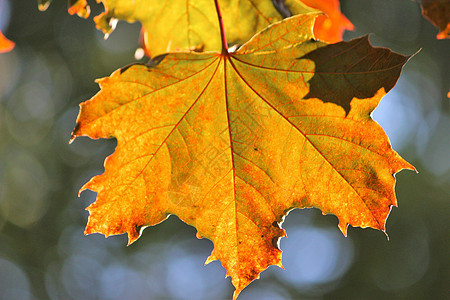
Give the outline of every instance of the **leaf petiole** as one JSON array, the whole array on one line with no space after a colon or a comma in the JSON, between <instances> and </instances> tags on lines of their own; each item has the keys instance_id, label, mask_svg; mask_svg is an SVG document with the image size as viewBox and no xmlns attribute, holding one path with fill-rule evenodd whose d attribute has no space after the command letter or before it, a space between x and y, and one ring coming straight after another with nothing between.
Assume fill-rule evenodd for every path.
<instances>
[{"instance_id":1,"label":"leaf petiole","mask_svg":"<svg viewBox=\"0 0 450 300\"><path fill-rule=\"evenodd\" d=\"M218 0L214 0L217 13L219 22L220 31L221 35L222 47L222 54L228 54L228 46L224 28L223 20L219 5Z\"/></svg>"}]
</instances>

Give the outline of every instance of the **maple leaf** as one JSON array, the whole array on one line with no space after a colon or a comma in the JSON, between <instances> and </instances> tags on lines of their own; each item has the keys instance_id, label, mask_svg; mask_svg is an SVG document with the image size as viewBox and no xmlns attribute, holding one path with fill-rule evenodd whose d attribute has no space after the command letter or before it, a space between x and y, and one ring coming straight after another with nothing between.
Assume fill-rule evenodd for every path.
<instances>
[{"instance_id":1,"label":"maple leaf","mask_svg":"<svg viewBox=\"0 0 450 300\"><path fill-rule=\"evenodd\" d=\"M319 10L325 13L327 15L321 15L317 17L314 27L314 34L316 39L330 43L334 43L342 41L342 37L345 30L353 30L354 28L353 24L340 12L340 5L339 0L301 0L302 2L311 7Z\"/></svg>"},{"instance_id":2,"label":"maple leaf","mask_svg":"<svg viewBox=\"0 0 450 300\"><path fill-rule=\"evenodd\" d=\"M12 50L14 48L15 44L15 43L9 40L3 35L1 31L0 32L0 53L8 52Z\"/></svg>"},{"instance_id":3,"label":"maple leaf","mask_svg":"<svg viewBox=\"0 0 450 300\"><path fill-rule=\"evenodd\" d=\"M370 116L382 97L396 82L403 65L409 58L382 48L372 48L367 37L331 45L313 40L312 28L316 12L286 19L269 27L255 36L235 53L228 53L225 39L222 52L196 53L174 53L160 56L149 65L134 64L116 71L109 77L98 80L101 90L96 96L80 105L80 112L72 137L87 136L95 139L116 137L118 144L114 153L105 160L105 173L94 177L81 188L96 191L98 199L87 208L90 214L85 234L101 233L106 236L127 233L130 245L138 238L145 227L157 224L173 214L197 229L199 238L204 237L213 241L214 249L206 263L220 259L235 287L234 298L269 265L282 266L278 240L286 234L280 226L285 215L294 208L317 207L325 214L333 214L338 217L340 230L346 235L348 225L385 230L385 222L392 206L397 205L394 191L395 173L405 168L415 169L393 150L383 130Z\"/></svg>"},{"instance_id":4,"label":"maple leaf","mask_svg":"<svg viewBox=\"0 0 450 300\"><path fill-rule=\"evenodd\" d=\"M217 24L215 3L211 0L173 0L169 1L151 0L96 0L104 4L105 11L94 18L98 28L108 35L114 30L118 18L130 22L140 21L143 26L143 38L145 51L153 57L169 52L190 50L195 51L220 51L222 46L219 25ZM223 13L225 28L229 44L242 44L252 37L256 32L260 31L275 22L282 20L283 16L276 8L271 0L221 0L221 9ZM290 9L292 14L299 14L314 11L297 0L291 1ZM77 9L89 9L86 0L78 0Z\"/></svg>"},{"instance_id":5,"label":"maple leaf","mask_svg":"<svg viewBox=\"0 0 450 300\"><path fill-rule=\"evenodd\" d=\"M435 26L442 31L437 34L437 39L446 39L450 38L450 0L422 0L422 14Z\"/></svg>"}]
</instances>

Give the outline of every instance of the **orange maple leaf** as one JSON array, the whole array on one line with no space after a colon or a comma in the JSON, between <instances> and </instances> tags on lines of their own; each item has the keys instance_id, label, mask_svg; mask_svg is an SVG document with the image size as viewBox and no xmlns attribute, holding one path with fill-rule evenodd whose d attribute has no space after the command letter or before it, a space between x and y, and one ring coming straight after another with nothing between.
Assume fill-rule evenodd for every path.
<instances>
[{"instance_id":1,"label":"orange maple leaf","mask_svg":"<svg viewBox=\"0 0 450 300\"><path fill-rule=\"evenodd\" d=\"M97 200L87 208L90 214L85 234L101 233L106 236L128 233L129 245L137 239L145 227L161 223L172 213L198 230L198 236L210 239L214 244L214 250L205 263L220 259L235 287L234 298L269 265L282 266L278 240L286 234L280 226L286 213L295 208L315 207L338 217L340 230L346 235L348 225L385 230L385 222L392 206L397 206L394 190L395 173L404 168L415 169L393 150L383 130L370 116L384 94L393 87L407 58L383 48L373 48L366 37L332 45L312 40L312 27L316 14L294 16L273 25L255 36L235 53L228 53L225 42L223 53L174 53L161 56L150 65L136 64L116 71L109 77L98 80L102 91L82 104L72 137L117 138L118 144L114 153L105 160L105 173L91 179L81 190L89 189L97 193Z\"/></svg>"},{"instance_id":2,"label":"orange maple leaf","mask_svg":"<svg viewBox=\"0 0 450 300\"><path fill-rule=\"evenodd\" d=\"M314 32L315 38L329 43L334 43L342 41L342 37L345 30L353 30L354 28L353 24L341 13L339 0L301 0L302 2L311 7L319 10L325 13L326 15L318 16L314 25Z\"/></svg>"},{"instance_id":3,"label":"orange maple leaf","mask_svg":"<svg viewBox=\"0 0 450 300\"><path fill-rule=\"evenodd\" d=\"M0 53L8 52L12 50L14 48L15 44L15 43L9 40L3 35L1 31L0 32Z\"/></svg>"}]
</instances>

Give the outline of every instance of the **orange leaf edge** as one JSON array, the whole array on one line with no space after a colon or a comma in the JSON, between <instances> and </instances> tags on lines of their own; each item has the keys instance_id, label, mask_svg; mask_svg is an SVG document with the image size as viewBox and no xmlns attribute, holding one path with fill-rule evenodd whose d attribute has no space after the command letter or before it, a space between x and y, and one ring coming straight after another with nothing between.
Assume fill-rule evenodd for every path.
<instances>
[{"instance_id":1,"label":"orange leaf edge","mask_svg":"<svg viewBox=\"0 0 450 300\"><path fill-rule=\"evenodd\" d=\"M70 15L72 15L76 14L80 17L85 19L89 17L90 13L90 7L87 3L87 0L70 0L69 3L68 11Z\"/></svg>"},{"instance_id":2,"label":"orange leaf edge","mask_svg":"<svg viewBox=\"0 0 450 300\"><path fill-rule=\"evenodd\" d=\"M0 53L4 53L9 52L15 47L15 43L11 41L4 36L0 30Z\"/></svg>"}]
</instances>

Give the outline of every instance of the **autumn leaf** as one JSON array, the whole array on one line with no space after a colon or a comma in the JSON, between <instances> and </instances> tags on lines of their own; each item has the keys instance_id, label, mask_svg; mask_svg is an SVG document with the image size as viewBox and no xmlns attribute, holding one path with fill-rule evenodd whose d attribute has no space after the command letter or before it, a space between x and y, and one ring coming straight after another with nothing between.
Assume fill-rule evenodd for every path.
<instances>
[{"instance_id":1,"label":"autumn leaf","mask_svg":"<svg viewBox=\"0 0 450 300\"><path fill-rule=\"evenodd\" d=\"M386 92L392 88L408 58L383 48L373 48L366 37L333 45L312 40L312 28L316 14L310 13L289 18L270 27L254 37L235 53L228 53L225 42L221 53L173 53L157 57L151 65L135 64L116 71L109 77L97 80L102 90L91 99L81 104L77 125L71 137L88 136L95 139L116 137L118 144L114 153L105 160L105 173L92 178L80 191L87 189L97 192L97 200L87 208L90 214L85 234L101 233L106 236L127 233L130 245L138 238L145 227L161 223L172 213L198 230L198 236L210 239L215 247L207 262L220 260L236 289L234 298L269 265L282 266L278 240L286 234L280 226L285 215L294 208L317 207L325 214L333 214L338 217L340 230L346 235L348 225L385 230L385 222L392 206L397 205L394 192L395 173L405 168L414 169L392 149L385 133L370 115Z\"/></svg>"},{"instance_id":2,"label":"autumn leaf","mask_svg":"<svg viewBox=\"0 0 450 300\"><path fill-rule=\"evenodd\" d=\"M169 52L190 50L195 51L221 51L220 31L216 16L216 9L213 0L173 0L169 1L151 0L101 0L106 11L94 18L98 29L109 35L114 29L118 18L130 22L141 21L144 31L144 49L153 57ZM283 17L270 0L221 0L220 3L229 44L243 44L255 34L274 22L280 21ZM292 13L298 14L314 11L296 0L290 7ZM86 0L77 0L85 4L80 7L88 8Z\"/></svg>"},{"instance_id":3,"label":"autumn leaf","mask_svg":"<svg viewBox=\"0 0 450 300\"><path fill-rule=\"evenodd\" d=\"M151 0L140 0L131 2L127 0L101 0L105 7L105 12L94 19L98 28L108 36L114 29L117 23L117 19L122 19L130 22L139 21L143 24L140 40L145 53L149 57L155 56L169 52L190 50L195 51L201 51L220 50L219 28L215 23L215 9L213 1L201 1L191 0L181 3L177 1L166 2ZM334 43L342 40L344 30L353 30L353 24L340 12L338 0L294 0L278 1L276 6L272 0L246 0L242 1L224 0L221 5L225 20L225 28L230 44L241 44L248 40L252 35L284 17L311 12L304 4L312 8L322 11L326 14L318 17L314 26L314 33L316 38L325 42ZM69 0L69 13L85 18L89 17L90 9L87 0Z\"/></svg>"},{"instance_id":4,"label":"autumn leaf","mask_svg":"<svg viewBox=\"0 0 450 300\"><path fill-rule=\"evenodd\" d=\"M450 0L422 0L422 14L435 26L440 30L439 34L437 35L437 39L448 39L450 36Z\"/></svg>"},{"instance_id":5,"label":"autumn leaf","mask_svg":"<svg viewBox=\"0 0 450 300\"><path fill-rule=\"evenodd\" d=\"M87 0L69 0L68 5L68 10L69 14L73 15L76 14L80 17L83 18L88 18L90 14L90 7L87 3Z\"/></svg>"},{"instance_id":6,"label":"autumn leaf","mask_svg":"<svg viewBox=\"0 0 450 300\"><path fill-rule=\"evenodd\" d=\"M302 2L311 7L319 10L325 13L327 15L321 15L317 17L314 27L314 34L316 39L330 43L334 43L342 41L342 37L345 30L353 30L354 28L353 24L340 12L340 5L339 0L301 0Z\"/></svg>"},{"instance_id":7,"label":"autumn leaf","mask_svg":"<svg viewBox=\"0 0 450 300\"><path fill-rule=\"evenodd\" d=\"M12 50L14 48L15 44L15 43L9 40L3 35L1 31L0 32L0 53L8 52Z\"/></svg>"}]
</instances>

